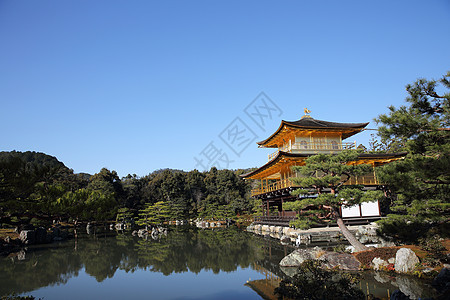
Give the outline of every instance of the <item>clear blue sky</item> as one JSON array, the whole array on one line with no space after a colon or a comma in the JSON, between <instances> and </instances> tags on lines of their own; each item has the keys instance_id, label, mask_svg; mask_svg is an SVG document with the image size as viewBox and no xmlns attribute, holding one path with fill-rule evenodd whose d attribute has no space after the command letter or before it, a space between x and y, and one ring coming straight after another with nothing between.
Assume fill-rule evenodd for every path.
<instances>
[{"instance_id":1,"label":"clear blue sky","mask_svg":"<svg viewBox=\"0 0 450 300\"><path fill-rule=\"evenodd\" d=\"M371 122L369 128L377 128L372 119L386 112L389 105L402 106L406 95L404 86L420 77L438 78L450 69L450 0L416 1L169 1L56 0L24 1L0 0L0 151L39 151L55 156L76 172L96 173L103 167L115 170L122 176L132 173L142 176L160 168L202 169L193 158L205 158L203 150L212 145L228 156L230 169L260 166L266 162L269 150L257 148L255 141L263 140L276 130L281 120L298 120L307 106L314 118L340 122ZM260 127L245 113L245 109L263 91L279 109ZM232 138L228 130L243 128L248 135L231 141L240 149L233 151L224 143ZM371 132L365 132L349 139L367 145Z\"/></svg>"}]
</instances>

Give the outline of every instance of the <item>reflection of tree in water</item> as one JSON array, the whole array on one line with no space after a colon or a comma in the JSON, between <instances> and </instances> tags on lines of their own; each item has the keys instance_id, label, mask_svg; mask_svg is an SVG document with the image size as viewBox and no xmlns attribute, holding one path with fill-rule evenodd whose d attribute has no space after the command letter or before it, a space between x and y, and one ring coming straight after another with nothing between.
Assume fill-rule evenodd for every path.
<instances>
[{"instance_id":1,"label":"reflection of tree in water","mask_svg":"<svg viewBox=\"0 0 450 300\"><path fill-rule=\"evenodd\" d=\"M86 243L79 243L78 253L84 265L86 273L96 278L97 282L101 282L107 278L112 278L119 266L122 258L122 251L112 250L118 247L116 239L106 238L92 238L90 242Z\"/></svg>"},{"instance_id":2,"label":"reflection of tree in water","mask_svg":"<svg viewBox=\"0 0 450 300\"><path fill-rule=\"evenodd\" d=\"M154 251L152 247L161 247L159 242L151 241L144 245L150 249L141 246L137 248L139 258L145 257L145 263L152 266L151 270L161 272L166 275L176 272L176 273L190 271L198 274L202 270L211 270L216 273L223 271L227 272L236 270L238 266L247 267L256 259L258 252L257 241L250 235L235 228L223 229L214 231L210 230L200 230L190 227L188 228L178 228L168 234L167 238L163 238L165 247L161 251L160 255L147 255L148 252Z\"/></svg>"},{"instance_id":3,"label":"reflection of tree in water","mask_svg":"<svg viewBox=\"0 0 450 300\"><path fill-rule=\"evenodd\" d=\"M170 245L162 241L158 240L154 240L150 239L144 239L140 240L136 243L135 248L138 253L138 266L143 269L149 269L149 270L163 273L164 275L168 275L172 272L167 272L165 266L165 262L169 259L170 251Z\"/></svg>"},{"instance_id":4,"label":"reflection of tree in water","mask_svg":"<svg viewBox=\"0 0 450 300\"><path fill-rule=\"evenodd\" d=\"M52 248L47 248L43 251L39 249L27 255L26 261L17 261L17 258L0 258L0 295L5 295L14 292L18 293L27 292L44 286L65 283L73 276L78 276L78 272L82 267L82 263L79 256L74 253L72 245L67 244L68 247L61 247L55 246Z\"/></svg>"},{"instance_id":5,"label":"reflection of tree in water","mask_svg":"<svg viewBox=\"0 0 450 300\"><path fill-rule=\"evenodd\" d=\"M139 269L162 273L166 275L190 271L196 273L205 270L211 270L216 273L234 271L239 267L246 268L254 261L263 259L264 255L260 245L260 238L235 228L213 230L201 230L191 227L180 227L174 229L158 240L146 240L126 234L120 234L113 237L107 237L103 235L92 235L58 244L53 244L38 248L30 249L24 261L13 260L9 258L0 258L0 296L15 293L29 292L38 288L54 284L65 284L72 276L77 276L80 269L85 268L86 273L93 276L99 282L114 276L117 269L132 272Z\"/></svg>"}]
</instances>

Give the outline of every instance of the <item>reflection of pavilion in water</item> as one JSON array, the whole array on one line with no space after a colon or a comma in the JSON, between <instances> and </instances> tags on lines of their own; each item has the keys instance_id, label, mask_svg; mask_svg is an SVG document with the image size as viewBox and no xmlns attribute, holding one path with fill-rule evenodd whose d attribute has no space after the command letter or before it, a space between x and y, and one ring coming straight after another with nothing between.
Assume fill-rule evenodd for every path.
<instances>
[{"instance_id":1,"label":"reflection of pavilion in water","mask_svg":"<svg viewBox=\"0 0 450 300\"><path fill-rule=\"evenodd\" d=\"M249 279L245 285L251 288L264 299L278 299L273 290L280 285L281 280L287 277L278 264L283 257L292 252L293 246L284 246L277 242L266 239L263 244L264 256L266 259L252 263L252 268L265 277L263 279L253 280ZM411 299L421 297L424 293L428 294L430 292L424 290L424 285L418 279L407 276L397 274L393 276L382 272L378 272L365 271L361 273L361 279L357 286L367 295L372 295L380 299L390 299L391 294L396 290L400 289L406 294L408 294L408 289L413 293Z\"/></svg>"},{"instance_id":2,"label":"reflection of pavilion in water","mask_svg":"<svg viewBox=\"0 0 450 300\"><path fill-rule=\"evenodd\" d=\"M274 289L279 286L282 279L276 275L254 262L253 267L254 271L255 270L266 277L263 279L248 281L245 285L250 287L256 292L264 299L275 300L279 298L274 294Z\"/></svg>"}]
</instances>

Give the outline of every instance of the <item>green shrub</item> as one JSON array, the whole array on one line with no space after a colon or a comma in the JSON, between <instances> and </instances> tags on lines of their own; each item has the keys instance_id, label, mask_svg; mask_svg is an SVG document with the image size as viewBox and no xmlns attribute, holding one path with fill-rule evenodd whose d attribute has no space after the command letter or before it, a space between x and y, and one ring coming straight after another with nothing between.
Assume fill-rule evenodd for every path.
<instances>
[{"instance_id":1,"label":"green shrub","mask_svg":"<svg viewBox=\"0 0 450 300\"><path fill-rule=\"evenodd\" d=\"M30 225L31 224L36 227L38 227L45 226L46 224L46 222L42 220L36 218L32 218L30 221Z\"/></svg>"},{"instance_id":2,"label":"green shrub","mask_svg":"<svg viewBox=\"0 0 450 300\"><path fill-rule=\"evenodd\" d=\"M290 226L298 229L305 230L317 225L320 224L320 220L317 217L313 216L304 216L298 215L296 219L292 220L289 224Z\"/></svg>"},{"instance_id":3,"label":"green shrub","mask_svg":"<svg viewBox=\"0 0 450 300\"><path fill-rule=\"evenodd\" d=\"M347 253L351 253L351 250L347 249L348 244L340 244L332 248L333 253L334 252Z\"/></svg>"},{"instance_id":4,"label":"green shrub","mask_svg":"<svg viewBox=\"0 0 450 300\"><path fill-rule=\"evenodd\" d=\"M418 238L425 235L429 228L424 223L407 217L402 215L389 215L389 218L376 221L379 226L378 231L381 235L394 238L396 242L401 243L417 243Z\"/></svg>"},{"instance_id":5,"label":"green shrub","mask_svg":"<svg viewBox=\"0 0 450 300\"><path fill-rule=\"evenodd\" d=\"M420 244L422 250L427 251L427 255L424 259L423 262L431 266L436 266L442 263L447 263L447 257L445 253L446 248L442 244L438 235L435 235L428 238L424 238L419 240Z\"/></svg>"}]
</instances>

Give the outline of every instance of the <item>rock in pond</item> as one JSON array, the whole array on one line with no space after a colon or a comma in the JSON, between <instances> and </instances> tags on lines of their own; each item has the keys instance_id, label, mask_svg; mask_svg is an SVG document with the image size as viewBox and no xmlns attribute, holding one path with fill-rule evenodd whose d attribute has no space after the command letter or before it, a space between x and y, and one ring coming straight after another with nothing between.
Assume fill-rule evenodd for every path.
<instances>
[{"instance_id":1,"label":"rock in pond","mask_svg":"<svg viewBox=\"0 0 450 300\"><path fill-rule=\"evenodd\" d=\"M360 269L360 262L352 255L348 253L330 252L326 252L326 253L322 255L319 259L324 261L324 265L323 266L330 269L337 268L341 270L353 270L355 271Z\"/></svg>"},{"instance_id":2,"label":"rock in pond","mask_svg":"<svg viewBox=\"0 0 450 300\"><path fill-rule=\"evenodd\" d=\"M137 231L137 235L142 238L143 237L147 235L148 235L148 231L145 229L140 229Z\"/></svg>"},{"instance_id":3,"label":"rock in pond","mask_svg":"<svg viewBox=\"0 0 450 300\"><path fill-rule=\"evenodd\" d=\"M291 242L291 240L288 236L284 235L280 238L281 243L286 243L286 244Z\"/></svg>"},{"instance_id":4,"label":"rock in pond","mask_svg":"<svg viewBox=\"0 0 450 300\"><path fill-rule=\"evenodd\" d=\"M323 260L323 267L331 269L334 268L338 268L342 270L359 270L360 266L360 262L352 255L347 253L327 252L323 250L318 247L306 249L298 249L294 251L290 254L283 258L280 263L280 267L297 267L301 264L306 260Z\"/></svg>"},{"instance_id":5,"label":"rock in pond","mask_svg":"<svg viewBox=\"0 0 450 300\"><path fill-rule=\"evenodd\" d=\"M388 263L384 260L378 257L375 257L372 261L373 268L374 270L378 270L386 268L388 265Z\"/></svg>"},{"instance_id":6,"label":"rock in pond","mask_svg":"<svg viewBox=\"0 0 450 300\"><path fill-rule=\"evenodd\" d=\"M34 230L22 230L20 233L19 238L22 242L22 243L26 245L30 245L35 243L35 234L36 234Z\"/></svg>"},{"instance_id":7,"label":"rock in pond","mask_svg":"<svg viewBox=\"0 0 450 300\"><path fill-rule=\"evenodd\" d=\"M315 248L305 249L299 249L295 250L280 261L280 266L285 267L297 267L306 260L315 259L319 258L319 254L321 254L325 252L318 247L313 247Z\"/></svg>"},{"instance_id":8,"label":"rock in pond","mask_svg":"<svg viewBox=\"0 0 450 300\"><path fill-rule=\"evenodd\" d=\"M125 228L125 224L123 223L116 223L115 225L115 229L118 230L124 230Z\"/></svg>"},{"instance_id":9,"label":"rock in pond","mask_svg":"<svg viewBox=\"0 0 450 300\"><path fill-rule=\"evenodd\" d=\"M415 268L416 264L419 263L419 260L415 253L410 249L408 248L401 248L397 251L395 259L395 270L396 272L405 273L412 272Z\"/></svg>"}]
</instances>

